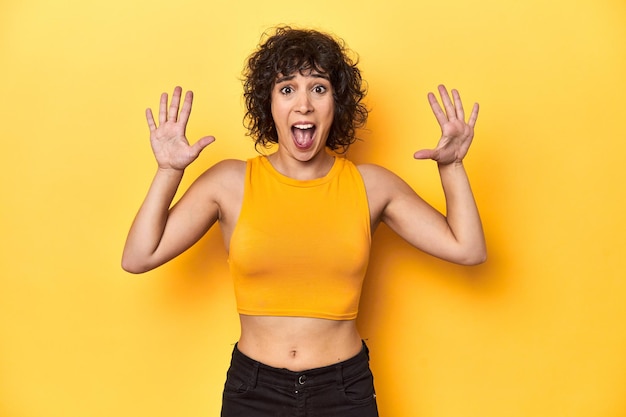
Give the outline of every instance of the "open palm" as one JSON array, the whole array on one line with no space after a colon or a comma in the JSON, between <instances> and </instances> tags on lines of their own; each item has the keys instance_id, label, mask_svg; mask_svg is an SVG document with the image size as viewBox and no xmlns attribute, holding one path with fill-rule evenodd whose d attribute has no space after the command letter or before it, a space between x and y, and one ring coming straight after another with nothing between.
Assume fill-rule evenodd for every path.
<instances>
[{"instance_id":1,"label":"open palm","mask_svg":"<svg viewBox=\"0 0 626 417\"><path fill-rule=\"evenodd\" d=\"M465 116L460 96L457 90L452 89L452 99L444 86L441 84L438 88L443 106L442 108L433 92L428 94L428 99L432 110L441 128L442 134L436 149L426 149L416 152L414 156L417 159L433 159L443 166L454 162L461 162L467 153L471 144L474 134L474 128L478 115L479 106L476 102L473 107L469 118L466 123Z\"/></svg>"},{"instance_id":2,"label":"open palm","mask_svg":"<svg viewBox=\"0 0 626 417\"><path fill-rule=\"evenodd\" d=\"M201 151L215 139L211 136L204 137L191 146L186 137L186 127L191 111L194 94L190 91L186 92L184 100L180 109L182 91L181 87L176 87L172 95L172 99L168 108L168 96L166 92L161 95L159 110L159 125L156 124L151 109L146 109L146 117L150 131L150 140L153 152L157 161L159 168L168 169L183 170L198 157Z\"/></svg>"}]
</instances>

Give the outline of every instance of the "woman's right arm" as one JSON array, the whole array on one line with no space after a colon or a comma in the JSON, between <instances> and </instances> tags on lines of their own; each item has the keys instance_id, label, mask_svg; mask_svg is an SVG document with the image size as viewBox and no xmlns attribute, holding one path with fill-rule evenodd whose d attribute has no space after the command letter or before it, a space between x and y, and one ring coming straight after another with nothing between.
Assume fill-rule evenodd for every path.
<instances>
[{"instance_id":1,"label":"woman's right arm","mask_svg":"<svg viewBox=\"0 0 626 417\"><path fill-rule=\"evenodd\" d=\"M158 128L150 109L146 111L152 149L158 164L158 168L147 195L137 214L129 232L122 256L122 268L129 272L140 273L153 269L180 254L198 240L218 218L219 210L215 196L216 189L212 185L210 170L195 183L178 204L170 208L186 167L195 160L203 149L214 141L214 137L205 137L190 146L184 134L192 106L193 96L191 92L187 92L179 112L182 91L181 87L176 87L168 108L168 97L166 93L161 94Z\"/></svg>"}]
</instances>

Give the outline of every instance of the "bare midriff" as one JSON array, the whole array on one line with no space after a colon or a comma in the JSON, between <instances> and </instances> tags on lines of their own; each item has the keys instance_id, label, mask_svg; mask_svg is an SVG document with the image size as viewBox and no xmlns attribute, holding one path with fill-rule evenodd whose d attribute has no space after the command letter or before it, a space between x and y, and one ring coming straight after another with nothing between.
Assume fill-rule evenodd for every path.
<instances>
[{"instance_id":1,"label":"bare midriff","mask_svg":"<svg viewBox=\"0 0 626 417\"><path fill-rule=\"evenodd\" d=\"M245 355L257 361L272 367L288 369L295 372L327 366L344 361L357 355L362 350L362 342L353 319L340 321L316 318L296 317L285 317L240 315L241 325L241 337L237 346L239 351Z\"/></svg>"}]
</instances>

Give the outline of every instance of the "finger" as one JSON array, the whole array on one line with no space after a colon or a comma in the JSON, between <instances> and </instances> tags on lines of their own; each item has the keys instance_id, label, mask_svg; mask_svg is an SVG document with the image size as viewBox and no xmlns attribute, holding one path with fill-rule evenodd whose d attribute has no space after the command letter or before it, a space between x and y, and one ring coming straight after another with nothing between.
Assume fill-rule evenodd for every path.
<instances>
[{"instance_id":1,"label":"finger","mask_svg":"<svg viewBox=\"0 0 626 417\"><path fill-rule=\"evenodd\" d=\"M180 122L186 125L190 115L193 101L193 92L191 91L187 91L183 102L182 108L180 112L179 119Z\"/></svg>"},{"instance_id":2,"label":"finger","mask_svg":"<svg viewBox=\"0 0 626 417\"><path fill-rule=\"evenodd\" d=\"M197 141L191 148L191 152L196 158L204 148L209 145L215 141L215 137L211 136L206 136Z\"/></svg>"},{"instance_id":3,"label":"finger","mask_svg":"<svg viewBox=\"0 0 626 417\"><path fill-rule=\"evenodd\" d=\"M418 151L414 153L414 158L417 159L434 159L435 157L435 150L429 149L424 149Z\"/></svg>"},{"instance_id":4,"label":"finger","mask_svg":"<svg viewBox=\"0 0 626 417\"><path fill-rule=\"evenodd\" d=\"M449 121L457 118L455 109L447 90L444 85L439 85L438 89L444 107Z\"/></svg>"},{"instance_id":5,"label":"finger","mask_svg":"<svg viewBox=\"0 0 626 417\"><path fill-rule=\"evenodd\" d=\"M430 104L432 110L440 126L442 126L449 121L445 113L441 107L436 97L433 93L428 93L428 100Z\"/></svg>"},{"instance_id":6,"label":"finger","mask_svg":"<svg viewBox=\"0 0 626 417\"><path fill-rule=\"evenodd\" d=\"M167 118L166 111L167 107L168 97L167 93L162 93L161 95L159 109L159 123L160 125L166 122Z\"/></svg>"},{"instance_id":7,"label":"finger","mask_svg":"<svg viewBox=\"0 0 626 417\"><path fill-rule=\"evenodd\" d=\"M167 120L176 122L178 115L178 113L182 91L181 87L177 86L174 90L169 108L167 116Z\"/></svg>"},{"instance_id":8,"label":"finger","mask_svg":"<svg viewBox=\"0 0 626 417\"><path fill-rule=\"evenodd\" d=\"M155 123L152 111L149 107L147 110L146 108L146 118L149 128L149 129L151 132L153 131L157 128Z\"/></svg>"},{"instance_id":9,"label":"finger","mask_svg":"<svg viewBox=\"0 0 626 417\"><path fill-rule=\"evenodd\" d=\"M452 95L454 102L454 107L456 111L456 117L459 119L463 121L465 120L464 110L463 108L461 99L458 90L454 89L452 91Z\"/></svg>"},{"instance_id":10,"label":"finger","mask_svg":"<svg viewBox=\"0 0 626 417\"><path fill-rule=\"evenodd\" d=\"M469 118L468 123L473 129L476 123L479 111L479 104L477 103L476 102L473 106L472 111Z\"/></svg>"}]
</instances>

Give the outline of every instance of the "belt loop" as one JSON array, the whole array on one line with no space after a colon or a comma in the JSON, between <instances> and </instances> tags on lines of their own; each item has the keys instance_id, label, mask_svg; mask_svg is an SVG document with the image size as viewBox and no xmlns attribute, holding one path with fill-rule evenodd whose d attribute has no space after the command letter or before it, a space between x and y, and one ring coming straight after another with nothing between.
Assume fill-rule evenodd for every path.
<instances>
[{"instance_id":1,"label":"belt loop","mask_svg":"<svg viewBox=\"0 0 626 417\"><path fill-rule=\"evenodd\" d=\"M336 379L337 385L340 390L344 390L343 370L343 366L339 364L335 366L336 372Z\"/></svg>"},{"instance_id":2,"label":"belt loop","mask_svg":"<svg viewBox=\"0 0 626 417\"><path fill-rule=\"evenodd\" d=\"M259 368L259 363L254 363L251 370L249 383L250 387L251 388L255 388L257 384Z\"/></svg>"}]
</instances>

